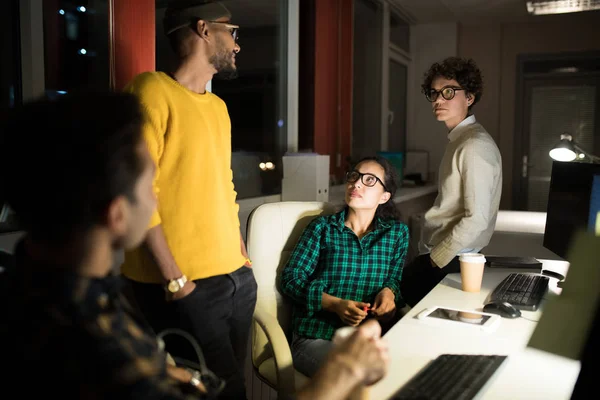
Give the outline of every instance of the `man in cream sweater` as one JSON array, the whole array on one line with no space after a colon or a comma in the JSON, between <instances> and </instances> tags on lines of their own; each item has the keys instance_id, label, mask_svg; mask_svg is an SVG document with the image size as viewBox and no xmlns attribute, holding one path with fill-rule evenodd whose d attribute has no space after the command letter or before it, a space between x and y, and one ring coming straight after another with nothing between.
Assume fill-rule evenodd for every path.
<instances>
[{"instance_id":1,"label":"man in cream sweater","mask_svg":"<svg viewBox=\"0 0 600 400\"><path fill-rule=\"evenodd\" d=\"M439 63L434 63L425 75L422 91L432 106L432 110L437 120L444 122L448 130L448 143L439 168L438 195L432 208L426 213L419 246L419 255L405 269L401 284L401 294L408 305L414 306L449 273L461 271L457 255L467 252L478 252L489 243L494 229L501 196L502 180L502 164L500 152L493 139L472 113L472 108L481 98L483 85L481 73L473 60L450 57Z\"/></svg>"}]
</instances>

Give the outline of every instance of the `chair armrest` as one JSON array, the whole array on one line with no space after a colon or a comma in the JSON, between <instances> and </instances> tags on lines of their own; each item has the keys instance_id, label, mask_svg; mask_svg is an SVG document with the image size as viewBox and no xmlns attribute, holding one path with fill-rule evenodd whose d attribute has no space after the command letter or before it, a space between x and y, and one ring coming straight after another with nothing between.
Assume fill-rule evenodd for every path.
<instances>
[{"instance_id":1,"label":"chair armrest","mask_svg":"<svg viewBox=\"0 0 600 400\"><path fill-rule=\"evenodd\" d=\"M253 318L259 325L264 332L271 345L274 357L277 373L277 385L279 388L278 392L283 392L289 394L295 393L295 371L293 367L293 361L289 343L277 319L264 309L257 305L254 312Z\"/></svg>"}]
</instances>

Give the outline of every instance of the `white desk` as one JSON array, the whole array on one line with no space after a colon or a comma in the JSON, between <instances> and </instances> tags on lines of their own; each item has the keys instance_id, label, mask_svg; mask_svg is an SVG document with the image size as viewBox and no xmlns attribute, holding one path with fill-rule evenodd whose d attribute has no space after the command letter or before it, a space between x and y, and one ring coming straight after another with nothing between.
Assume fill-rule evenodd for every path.
<instances>
[{"instance_id":1,"label":"white desk","mask_svg":"<svg viewBox=\"0 0 600 400\"><path fill-rule=\"evenodd\" d=\"M414 317L424 309L434 306L444 306L481 311L488 295L507 274L514 271L509 269L497 270L486 268L480 293L468 293L460 290L460 274L450 274L390 330L385 337L389 344L391 360L389 372L385 378L370 388L370 399L375 400L388 399L431 360L443 353L486 354L501 354L509 356L488 383L479 393L478 399L538 399L542 400L569 399L580 369L580 361L575 361L526 347L531 336L543 311L543 301L539 310L534 312L522 311L522 317L514 319L502 318L497 329L491 333L461 327L448 329L426 325ZM542 260L544 268L566 275L569 264L564 261ZM561 289L556 287L557 279L550 278L550 288L548 296L559 295Z\"/></svg>"}]
</instances>

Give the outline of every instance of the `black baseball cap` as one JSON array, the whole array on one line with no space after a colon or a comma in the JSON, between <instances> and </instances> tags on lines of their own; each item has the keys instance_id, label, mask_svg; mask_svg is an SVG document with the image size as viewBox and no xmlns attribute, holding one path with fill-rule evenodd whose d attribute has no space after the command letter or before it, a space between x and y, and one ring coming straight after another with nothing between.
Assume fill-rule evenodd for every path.
<instances>
[{"instance_id":1,"label":"black baseball cap","mask_svg":"<svg viewBox=\"0 0 600 400\"><path fill-rule=\"evenodd\" d=\"M231 13L222 2L218 1L196 0L172 0L168 3L163 22L164 33L168 35L177 30L190 25L195 20L213 21L223 17L231 18Z\"/></svg>"}]
</instances>

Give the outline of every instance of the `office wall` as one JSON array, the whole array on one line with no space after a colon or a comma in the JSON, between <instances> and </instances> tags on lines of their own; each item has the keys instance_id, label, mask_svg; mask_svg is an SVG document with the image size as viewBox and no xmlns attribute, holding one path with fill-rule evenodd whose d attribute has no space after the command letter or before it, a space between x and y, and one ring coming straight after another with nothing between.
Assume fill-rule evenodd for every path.
<instances>
[{"instance_id":1,"label":"office wall","mask_svg":"<svg viewBox=\"0 0 600 400\"><path fill-rule=\"evenodd\" d=\"M114 75L111 82L111 86L119 90L125 86L134 76L142 72L155 70L155 2L151 0L132 0L127 2L114 2L114 35L109 39L114 49Z\"/></svg>"},{"instance_id":2,"label":"office wall","mask_svg":"<svg viewBox=\"0 0 600 400\"><path fill-rule=\"evenodd\" d=\"M437 179L437 171L447 143L447 131L444 124L437 121L432 113L430 104L421 92L421 86L424 74L434 62L440 61L449 56L455 56L457 53L458 23L441 23L439 24L420 24L411 26L411 54L413 55L414 75L412 82L408 82L408 96L413 96L415 100L408 111L407 130L407 150L425 150L429 152L429 169L431 178Z\"/></svg>"},{"instance_id":3,"label":"office wall","mask_svg":"<svg viewBox=\"0 0 600 400\"><path fill-rule=\"evenodd\" d=\"M540 17L523 22L482 24L460 24L458 31L458 55L474 58L483 71L485 90L481 103L476 106L475 113L478 119L488 130L498 143L503 159L503 191L501 203L501 209L511 209L512 205L514 129L515 130L516 79L517 55L522 54L551 53L600 50L600 13L579 13Z\"/></svg>"}]
</instances>

